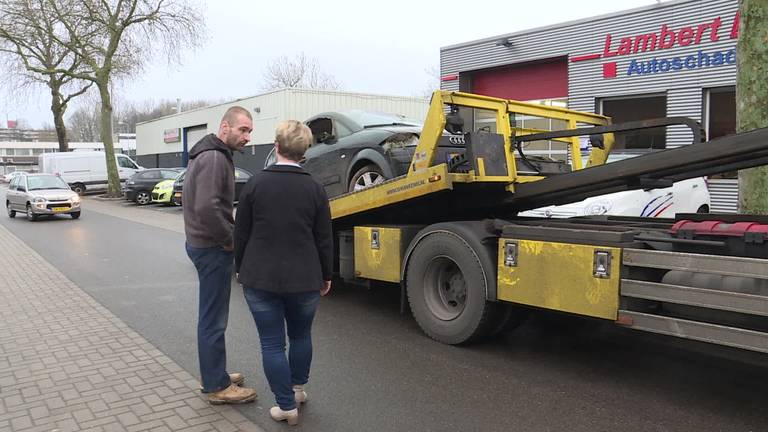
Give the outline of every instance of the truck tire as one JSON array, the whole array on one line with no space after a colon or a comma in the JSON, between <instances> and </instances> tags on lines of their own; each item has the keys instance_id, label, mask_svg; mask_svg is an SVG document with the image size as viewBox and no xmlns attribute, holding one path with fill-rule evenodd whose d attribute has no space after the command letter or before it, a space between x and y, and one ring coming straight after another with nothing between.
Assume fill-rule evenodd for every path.
<instances>
[{"instance_id":1,"label":"truck tire","mask_svg":"<svg viewBox=\"0 0 768 432\"><path fill-rule=\"evenodd\" d=\"M468 343L480 340L489 335L500 327L507 311L504 304L487 300L487 290L490 277L495 282L495 271L490 271L489 266L493 265L485 254L476 251L457 234L449 231L436 231L421 239L414 248L407 264L406 285L408 300L414 317L423 331L434 340L451 345Z\"/></svg>"},{"instance_id":2,"label":"truck tire","mask_svg":"<svg viewBox=\"0 0 768 432\"><path fill-rule=\"evenodd\" d=\"M84 195L85 191L86 191L86 187L84 184L80 183L76 183L71 186L71 187L74 192L81 196Z\"/></svg>"}]
</instances>

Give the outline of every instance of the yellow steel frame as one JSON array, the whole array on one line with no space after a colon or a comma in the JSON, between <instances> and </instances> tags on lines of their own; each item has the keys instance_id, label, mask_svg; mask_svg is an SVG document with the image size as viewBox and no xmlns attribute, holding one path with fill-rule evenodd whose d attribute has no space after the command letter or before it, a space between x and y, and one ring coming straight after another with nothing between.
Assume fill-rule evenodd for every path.
<instances>
[{"instance_id":1,"label":"yellow steel frame","mask_svg":"<svg viewBox=\"0 0 768 432\"><path fill-rule=\"evenodd\" d=\"M454 183L497 182L507 184L506 189L514 194L514 184L542 180L541 176L519 176L516 170L514 149L512 143L513 134L518 136L542 131L523 128L512 128L509 115L518 114L565 121L569 129L574 129L580 124L600 126L610 124L610 117L560 108L458 92L437 91L433 94L423 129L407 174L367 189L337 197L330 201L332 217L337 218L425 195L438 191L452 189ZM481 109L495 112L497 133L504 137L505 158L508 169L507 175L495 176L486 175L483 160L478 160L477 173L474 169L467 173L449 173L445 163L433 165L439 140L446 126L446 117L444 109L446 105ZM613 134L604 134L604 149L593 148L587 166L604 164L613 145ZM578 137L556 139L569 143L574 170L583 169Z\"/></svg>"}]
</instances>

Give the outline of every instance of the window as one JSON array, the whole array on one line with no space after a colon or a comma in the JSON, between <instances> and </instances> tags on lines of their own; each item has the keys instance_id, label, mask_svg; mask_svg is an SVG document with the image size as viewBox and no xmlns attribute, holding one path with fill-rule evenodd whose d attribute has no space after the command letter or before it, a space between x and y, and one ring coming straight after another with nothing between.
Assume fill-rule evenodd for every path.
<instances>
[{"instance_id":1,"label":"window","mask_svg":"<svg viewBox=\"0 0 768 432\"><path fill-rule=\"evenodd\" d=\"M601 113L612 118L612 124L665 117L666 113L666 95L659 96L644 96L604 99L599 101ZM666 145L666 131L664 127L647 129L617 133L614 134L615 140L614 149L664 149Z\"/></svg>"},{"instance_id":2,"label":"window","mask_svg":"<svg viewBox=\"0 0 768 432\"><path fill-rule=\"evenodd\" d=\"M724 87L722 88L715 88L706 90L704 94L704 104L705 120L704 125L707 138L709 140L736 133L736 112L735 91L735 87ZM738 172L734 171L711 176L710 178L715 178L734 179L738 178Z\"/></svg>"},{"instance_id":3,"label":"window","mask_svg":"<svg viewBox=\"0 0 768 432\"><path fill-rule=\"evenodd\" d=\"M141 173L139 173L137 177L141 179L161 179L161 173L160 171L152 170L148 170Z\"/></svg>"},{"instance_id":4,"label":"window","mask_svg":"<svg viewBox=\"0 0 768 432\"><path fill-rule=\"evenodd\" d=\"M11 148L7 148L5 151L5 154L8 156L13 156L17 153L15 153L15 149Z\"/></svg>"},{"instance_id":5,"label":"window","mask_svg":"<svg viewBox=\"0 0 768 432\"><path fill-rule=\"evenodd\" d=\"M174 179L178 176L179 172L170 170L163 170L162 173L162 177L165 179Z\"/></svg>"},{"instance_id":6,"label":"window","mask_svg":"<svg viewBox=\"0 0 768 432\"><path fill-rule=\"evenodd\" d=\"M129 158L125 157L117 156L118 165L121 169L122 168L139 169L138 168Z\"/></svg>"},{"instance_id":7,"label":"window","mask_svg":"<svg viewBox=\"0 0 768 432\"><path fill-rule=\"evenodd\" d=\"M32 149L33 155L38 155L44 153L44 150L46 149L38 148L34 148L36 149Z\"/></svg>"},{"instance_id":8,"label":"window","mask_svg":"<svg viewBox=\"0 0 768 432\"><path fill-rule=\"evenodd\" d=\"M20 176L15 176L12 180L9 186L9 189L12 190L16 190L18 185Z\"/></svg>"},{"instance_id":9,"label":"window","mask_svg":"<svg viewBox=\"0 0 768 432\"><path fill-rule=\"evenodd\" d=\"M250 178L251 176L252 175L244 170L237 168L235 168L235 178L239 180L246 180Z\"/></svg>"}]
</instances>

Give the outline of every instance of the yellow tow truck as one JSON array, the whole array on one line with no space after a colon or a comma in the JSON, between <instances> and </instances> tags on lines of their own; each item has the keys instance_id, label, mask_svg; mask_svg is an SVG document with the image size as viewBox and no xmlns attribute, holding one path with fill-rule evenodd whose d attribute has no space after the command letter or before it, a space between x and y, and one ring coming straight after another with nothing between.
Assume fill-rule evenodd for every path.
<instances>
[{"instance_id":1,"label":"yellow tow truck","mask_svg":"<svg viewBox=\"0 0 768 432\"><path fill-rule=\"evenodd\" d=\"M446 344L461 344L483 339L521 320L528 308L542 308L611 321L632 328L768 353L768 219L744 215L679 215L674 220L599 216L554 220L516 217L519 211L629 189L665 187L678 180L768 164L768 129L703 142L699 124L684 118L667 118L612 125L609 118L595 114L464 93L436 91L432 98L426 121L407 174L363 190L336 197L330 203L337 243L339 276L346 281L381 281L400 287L403 303L407 300L414 317L427 336ZM614 144L614 133L654 127L686 128L693 144L613 163L604 163ZM448 136L465 147L446 161L435 161L438 142ZM537 146L562 146L567 156L561 161L527 155L525 150ZM591 146L587 163L582 167L582 148Z\"/></svg>"}]
</instances>

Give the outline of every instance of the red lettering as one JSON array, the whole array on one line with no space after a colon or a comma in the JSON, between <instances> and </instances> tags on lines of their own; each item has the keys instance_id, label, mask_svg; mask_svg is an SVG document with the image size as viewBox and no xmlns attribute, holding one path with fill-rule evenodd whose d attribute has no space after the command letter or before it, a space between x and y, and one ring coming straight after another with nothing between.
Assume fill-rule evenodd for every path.
<instances>
[{"instance_id":1,"label":"red lettering","mask_svg":"<svg viewBox=\"0 0 768 432\"><path fill-rule=\"evenodd\" d=\"M740 21L740 11L737 11L735 15L730 34L730 39L734 39L738 38L739 33Z\"/></svg>"},{"instance_id":2,"label":"red lettering","mask_svg":"<svg viewBox=\"0 0 768 432\"><path fill-rule=\"evenodd\" d=\"M618 54L610 51L611 41L611 35L607 33L604 48L603 57L610 57L615 56Z\"/></svg>"},{"instance_id":3,"label":"red lettering","mask_svg":"<svg viewBox=\"0 0 768 432\"><path fill-rule=\"evenodd\" d=\"M722 22L720 17L718 17L713 20L712 27L712 29L710 39L712 42L716 42L720 39L719 38L718 32Z\"/></svg>"},{"instance_id":4,"label":"red lettering","mask_svg":"<svg viewBox=\"0 0 768 432\"><path fill-rule=\"evenodd\" d=\"M657 43L657 37L656 33L649 33L651 34L640 35L636 37L635 41L634 52L644 52L650 50L655 50ZM642 43L642 48L640 47Z\"/></svg>"},{"instance_id":5,"label":"red lettering","mask_svg":"<svg viewBox=\"0 0 768 432\"><path fill-rule=\"evenodd\" d=\"M627 37L628 38L623 38L620 40L620 44L618 49L617 52L618 55L626 55L631 53L632 49L633 43L632 39Z\"/></svg>"},{"instance_id":6,"label":"red lettering","mask_svg":"<svg viewBox=\"0 0 768 432\"><path fill-rule=\"evenodd\" d=\"M698 26L694 42L694 44L698 44L700 43L703 36L705 30L711 26L711 24L709 23L704 23L706 24L701 24Z\"/></svg>"},{"instance_id":7,"label":"red lettering","mask_svg":"<svg viewBox=\"0 0 768 432\"><path fill-rule=\"evenodd\" d=\"M692 27L683 27L678 34L678 42L680 46L687 46L691 44L691 40L694 34L694 31Z\"/></svg>"},{"instance_id":8,"label":"red lettering","mask_svg":"<svg viewBox=\"0 0 768 432\"><path fill-rule=\"evenodd\" d=\"M676 33L673 31L668 29L668 26L666 25L662 25L659 46L660 49L667 49L673 47L675 42L676 37ZM667 42L667 37L669 39Z\"/></svg>"}]
</instances>

